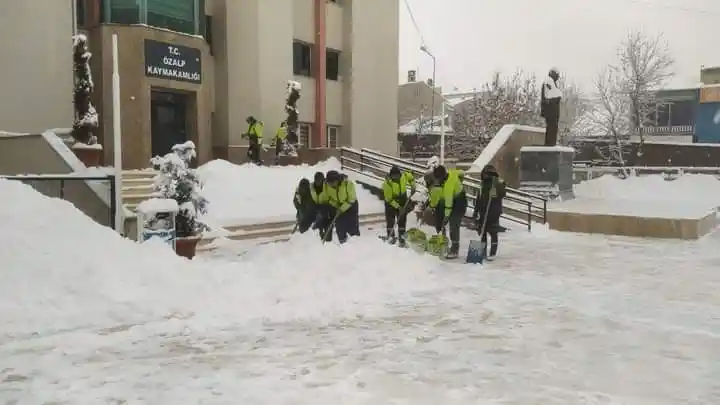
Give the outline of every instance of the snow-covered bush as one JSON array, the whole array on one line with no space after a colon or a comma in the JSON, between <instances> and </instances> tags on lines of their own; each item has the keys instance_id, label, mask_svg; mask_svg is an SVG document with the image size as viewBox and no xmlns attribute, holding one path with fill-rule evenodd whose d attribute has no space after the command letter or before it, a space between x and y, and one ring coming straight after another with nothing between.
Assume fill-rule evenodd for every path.
<instances>
[{"instance_id":1,"label":"snow-covered bush","mask_svg":"<svg viewBox=\"0 0 720 405\"><path fill-rule=\"evenodd\" d=\"M290 80L287 84L287 96L285 108L285 111L287 115L286 121L287 127L287 140L291 147L288 154L293 154L297 152L295 150L298 146L299 140L298 131L299 127L298 123L299 115L299 111L297 107L297 103L300 97L300 92L302 88L301 84L299 82Z\"/></svg>"},{"instance_id":2,"label":"snow-covered bush","mask_svg":"<svg viewBox=\"0 0 720 405\"><path fill-rule=\"evenodd\" d=\"M158 198L172 199L177 202L179 210L176 220L177 237L193 236L207 229L207 226L198 220L198 216L207 212L207 206L208 202L201 194L202 185L195 170L189 167L190 163L196 156L196 148L193 142L189 141L182 144L173 145L172 152L162 156L157 156L151 159L152 166L160 172L154 177L154 190L153 197Z\"/></svg>"},{"instance_id":3,"label":"snow-covered bush","mask_svg":"<svg viewBox=\"0 0 720 405\"><path fill-rule=\"evenodd\" d=\"M75 120L73 124L72 136L79 146L97 144L97 138L92 132L99 127L98 114L91 102L91 96L94 87L89 62L92 55L88 50L88 44L86 35L81 34L73 36L73 58L75 82L73 101L75 113Z\"/></svg>"}]
</instances>

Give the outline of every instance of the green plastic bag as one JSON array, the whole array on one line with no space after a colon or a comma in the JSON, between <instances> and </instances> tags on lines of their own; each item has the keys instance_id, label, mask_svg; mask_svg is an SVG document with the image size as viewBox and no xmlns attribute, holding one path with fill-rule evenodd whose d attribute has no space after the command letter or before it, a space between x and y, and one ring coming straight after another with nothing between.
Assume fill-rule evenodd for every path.
<instances>
[{"instance_id":1,"label":"green plastic bag","mask_svg":"<svg viewBox=\"0 0 720 405\"><path fill-rule=\"evenodd\" d=\"M448 247L448 239L444 235L440 234L432 236L427 242L427 246L426 249L428 253L434 256L442 257L446 254Z\"/></svg>"},{"instance_id":2,"label":"green plastic bag","mask_svg":"<svg viewBox=\"0 0 720 405\"><path fill-rule=\"evenodd\" d=\"M418 253L425 252L427 243L427 236L425 232L418 228L411 228L406 232L408 246Z\"/></svg>"}]
</instances>

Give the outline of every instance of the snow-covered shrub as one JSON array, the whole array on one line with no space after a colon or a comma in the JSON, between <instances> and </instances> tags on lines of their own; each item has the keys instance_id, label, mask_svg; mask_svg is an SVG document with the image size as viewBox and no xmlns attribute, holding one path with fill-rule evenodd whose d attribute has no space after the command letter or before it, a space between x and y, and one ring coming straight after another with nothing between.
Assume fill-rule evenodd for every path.
<instances>
[{"instance_id":1,"label":"snow-covered shrub","mask_svg":"<svg viewBox=\"0 0 720 405\"><path fill-rule=\"evenodd\" d=\"M193 236L207 229L207 226L198 220L198 216L207 212L207 206L208 202L201 194L202 185L195 170L189 167L190 163L196 156L196 148L193 142L189 141L182 144L173 145L172 152L162 156L157 156L151 159L151 165L160 172L155 176L153 197L158 198L172 199L177 202L179 210L176 220L177 237Z\"/></svg>"},{"instance_id":2,"label":"snow-covered shrub","mask_svg":"<svg viewBox=\"0 0 720 405\"><path fill-rule=\"evenodd\" d=\"M300 83L295 81L290 80L287 84L287 96L285 108L285 111L287 115L286 121L287 127L287 140L289 144L293 146L293 148L297 147L299 139L298 134L298 123L299 111L297 107L297 101L299 100L302 87Z\"/></svg>"},{"instance_id":3,"label":"snow-covered shrub","mask_svg":"<svg viewBox=\"0 0 720 405\"><path fill-rule=\"evenodd\" d=\"M75 120L73 124L72 136L78 144L93 145L97 143L97 137L92 133L99 125L98 114L91 102L91 96L94 87L89 62L92 55L88 50L88 44L86 35L81 34L73 36L73 58L75 82L73 99L75 114Z\"/></svg>"}]
</instances>

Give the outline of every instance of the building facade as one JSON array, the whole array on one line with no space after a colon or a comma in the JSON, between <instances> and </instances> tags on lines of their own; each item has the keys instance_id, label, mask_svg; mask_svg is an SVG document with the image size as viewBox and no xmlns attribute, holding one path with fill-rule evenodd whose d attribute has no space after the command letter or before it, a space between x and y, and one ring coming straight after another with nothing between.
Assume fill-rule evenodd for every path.
<instances>
[{"instance_id":1,"label":"building facade","mask_svg":"<svg viewBox=\"0 0 720 405\"><path fill-rule=\"evenodd\" d=\"M659 104L653 117L655 125L643 129L646 141L697 143L720 143L720 67L710 67L701 69L701 83L698 87L683 89L662 90L658 92Z\"/></svg>"},{"instance_id":2,"label":"building facade","mask_svg":"<svg viewBox=\"0 0 720 405\"><path fill-rule=\"evenodd\" d=\"M112 35L118 36L123 156L123 168L145 168L151 156L168 152L171 145L189 140L197 144L200 163L216 158L227 158L234 147L246 143L242 136L247 130L246 117L253 116L265 123L265 137L270 138L283 120L287 80L295 80L304 85L300 102L300 140L306 148L334 148L345 145L378 149L388 153L398 153L395 137L397 127L398 3L380 0L73 0L40 0L53 6L30 10L28 2L12 2L10 7L19 10L20 19L8 12L0 18L6 39L18 34L14 27L25 27L25 17L43 29L33 46L43 49L22 56L37 63L30 73L48 85L51 97L40 106L49 118L36 126L67 127L72 123L71 91L72 87L71 42L74 15L79 30L88 35L92 54L91 67L95 84L94 101L102 120L98 136L105 149L106 163L112 159ZM12 131L28 127L27 120L15 120ZM0 114L22 114L3 105ZM12 51L14 45L3 42L4 51ZM16 94L22 94L22 84L12 88ZM8 69L23 70L25 62ZM33 89L34 82L24 86Z\"/></svg>"}]
</instances>

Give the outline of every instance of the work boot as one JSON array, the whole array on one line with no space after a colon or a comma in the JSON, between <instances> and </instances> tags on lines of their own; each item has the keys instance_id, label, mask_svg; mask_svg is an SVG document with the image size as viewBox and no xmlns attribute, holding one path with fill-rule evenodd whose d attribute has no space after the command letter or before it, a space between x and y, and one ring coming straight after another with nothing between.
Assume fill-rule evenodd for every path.
<instances>
[{"instance_id":1,"label":"work boot","mask_svg":"<svg viewBox=\"0 0 720 405\"><path fill-rule=\"evenodd\" d=\"M453 241L446 257L449 259L453 259L458 257L459 255L459 243Z\"/></svg>"},{"instance_id":2,"label":"work boot","mask_svg":"<svg viewBox=\"0 0 720 405\"><path fill-rule=\"evenodd\" d=\"M407 246L406 242L406 238L404 233L401 233L398 239L399 241L398 247L403 247L403 248Z\"/></svg>"},{"instance_id":3,"label":"work boot","mask_svg":"<svg viewBox=\"0 0 720 405\"><path fill-rule=\"evenodd\" d=\"M486 254L485 257L488 261L492 261L494 260L496 255L497 255L498 245L498 243L492 243L491 242L489 255Z\"/></svg>"},{"instance_id":4,"label":"work boot","mask_svg":"<svg viewBox=\"0 0 720 405\"><path fill-rule=\"evenodd\" d=\"M391 244L395 244L397 241L396 236L395 238L395 233L393 229L389 229L387 232L387 242Z\"/></svg>"}]
</instances>

